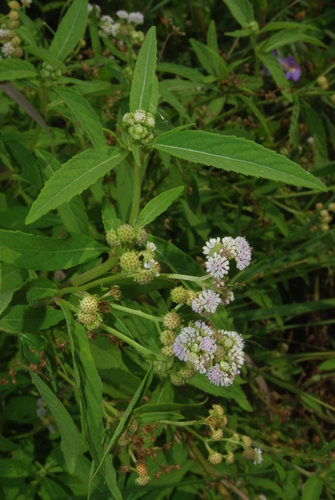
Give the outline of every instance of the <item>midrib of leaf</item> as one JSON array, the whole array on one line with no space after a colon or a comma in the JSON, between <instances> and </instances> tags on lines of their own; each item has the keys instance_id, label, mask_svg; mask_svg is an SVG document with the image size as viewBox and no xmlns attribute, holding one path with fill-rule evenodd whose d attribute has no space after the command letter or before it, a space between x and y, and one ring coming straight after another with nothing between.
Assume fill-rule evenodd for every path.
<instances>
[{"instance_id":1,"label":"midrib of leaf","mask_svg":"<svg viewBox=\"0 0 335 500\"><path fill-rule=\"evenodd\" d=\"M72 185L82 178L89 174L90 174L96 169L107 163L113 159L117 158L117 157L121 156L120 152L119 154L115 155L100 163L93 168L78 177L69 184L59 192L58 192L56 196L58 197ZM35 216L43 211L44 207L50 203L50 197L40 208L34 215ZM46 183L45 187L46 187L48 183ZM52 197L55 198L55 196Z\"/></svg>"},{"instance_id":2,"label":"midrib of leaf","mask_svg":"<svg viewBox=\"0 0 335 500\"><path fill-rule=\"evenodd\" d=\"M255 163L247 160L243 160L227 156L219 155L213 153L209 153L205 150L201 150L191 149L183 147L166 145L167 144L161 144L157 143L157 146L161 146L167 149L171 149L191 152L192 153L197 153L201 155L211 156L217 158L231 160L235 162L247 163L248 164L275 172L279 172L277 170L265 165ZM298 178L300 178L298 176L285 172L285 174L291 177Z\"/></svg>"},{"instance_id":3,"label":"midrib of leaf","mask_svg":"<svg viewBox=\"0 0 335 500\"><path fill-rule=\"evenodd\" d=\"M150 40L150 44L149 48L147 52L147 56L146 60L144 77L143 82L141 94L140 99L140 109L142 109L142 104L143 96L146 85L147 75L147 71L150 55L151 48L153 39L153 37L152 36Z\"/></svg>"},{"instance_id":4,"label":"midrib of leaf","mask_svg":"<svg viewBox=\"0 0 335 500\"><path fill-rule=\"evenodd\" d=\"M64 40L64 42L59 51L58 52L57 57L60 57L60 55L71 35L75 27L77 19L82 9L78 8L76 17L75 18L72 25L72 30L70 30L67 36Z\"/></svg>"}]
</instances>

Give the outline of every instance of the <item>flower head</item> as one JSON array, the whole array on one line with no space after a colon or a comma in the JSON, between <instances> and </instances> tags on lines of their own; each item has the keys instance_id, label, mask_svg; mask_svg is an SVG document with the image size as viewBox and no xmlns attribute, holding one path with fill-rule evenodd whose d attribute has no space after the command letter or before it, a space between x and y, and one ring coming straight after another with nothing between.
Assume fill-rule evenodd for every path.
<instances>
[{"instance_id":1,"label":"flower head","mask_svg":"<svg viewBox=\"0 0 335 500\"><path fill-rule=\"evenodd\" d=\"M128 16L129 16L127 11L123 10L120 10L116 12L116 15L121 19L127 20L128 22Z\"/></svg>"},{"instance_id":2,"label":"flower head","mask_svg":"<svg viewBox=\"0 0 335 500\"><path fill-rule=\"evenodd\" d=\"M135 24L135 25L142 24L144 20L144 17L142 13L138 12L133 12L129 14L128 18L128 22L131 22Z\"/></svg>"},{"instance_id":3,"label":"flower head","mask_svg":"<svg viewBox=\"0 0 335 500\"><path fill-rule=\"evenodd\" d=\"M215 278L223 278L224 275L228 274L229 268L229 262L226 257L223 257L217 253L214 253L213 257L211 257L207 260L206 265L206 269L207 271L210 275L211 276Z\"/></svg>"},{"instance_id":4,"label":"flower head","mask_svg":"<svg viewBox=\"0 0 335 500\"><path fill-rule=\"evenodd\" d=\"M11 42L6 42L2 47L2 49L1 49L4 56L5 57L9 59L15 50Z\"/></svg>"},{"instance_id":5,"label":"flower head","mask_svg":"<svg viewBox=\"0 0 335 500\"><path fill-rule=\"evenodd\" d=\"M101 17L101 27L105 34L109 35L113 34L112 33L114 21L112 17L108 15L105 15Z\"/></svg>"},{"instance_id":6,"label":"flower head","mask_svg":"<svg viewBox=\"0 0 335 500\"><path fill-rule=\"evenodd\" d=\"M220 295L209 289L203 291L194 299L192 303L192 307L193 311L204 316L209 316L215 313L216 310L221 301Z\"/></svg>"},{"instance_id":7,"label":"flower head","mask_svg":"<svg viewBox=\"0 0 335 500\"><path fill-rule=\"evenodd\" d=\"M204 323L200 321L198 321L193 324L191 322L188 327L184 327L176 338L173 345L173 350L176 357L183 361L187 361L191 363L196 371L205 374L210 365L217 347L215 340L212 337L214 333L212 329Z\"/></svg>"},{"instance_id":8,"label":"flower head","mask_svg":"<svg viewBox=\"0 0 335 500\"><path fill-rule=\"evenodd\" d=\"M3 40L9 39L11 36L11 31L7 29L0 29L0 39Z\"/></svg>"},{"instance_id":9,"label":"flower head","mask_svg":"<svg viewBox=\"0 0 335 500\"><path fill-rule=\"evenodd\" d=\"M254 465L260 464L263 460L262 454L262 450L260 448L256 448L254 451Z\"/></svg>"},{"instance_id":10,"label":"flower head","mask_svg":"<svg viewBox=\"0 0 335 500\"><path fill-rule=\"evenodd\" d=\"M237 265L237 269L241 270L245 269L250 263L251 259L251 251L252 249L249 244L245 238L246 237L238 237L235 239L236 249L236 254L235 258Z\"/></svg>"},{"instance_id":11,"label":"flower head","mask_svg":"<svg viewBox=\"0 0 335 500\"><path fill-rule=\"evenodd\" d=\"M301 68L298 64L293 56L288 56L283 59L278 56L275 50L272 53L278 60L285 73L285 76L287 80L293 79L292 80L297 82L300 78L301 74ZM269 70L265 67L265 74L269 75Z\"/></svg>"},{"instance_id":12,"label":"flower head","mask_svg":"<svg viewBox=\"0 0 335 500\"><path fill-rule=\"evenodd\" d=\"M211 383L217 386L223 386L227 387L233 383L233 378L229 377L229 375L226 371L222 370L220 364L216 364L211 368L207 371L207 376Z\"/></svg>"}]
</instances>

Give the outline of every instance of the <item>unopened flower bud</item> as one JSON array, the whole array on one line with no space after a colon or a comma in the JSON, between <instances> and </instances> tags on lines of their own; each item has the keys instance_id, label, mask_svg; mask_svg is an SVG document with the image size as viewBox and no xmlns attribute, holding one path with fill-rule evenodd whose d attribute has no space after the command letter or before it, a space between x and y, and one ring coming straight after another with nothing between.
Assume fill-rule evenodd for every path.
<instances>
[{"instance_id":1,"label":"unopened flower bud","mask_svg":"<svg viewBox=\"0 0 335 500\"><path fill-rule=\"evenodd\" d=\"M229 465L233 463L234 461L234 454L232 452L228 452L227 457L226 455L225 463Z\"/></svg>"},{"instance_id":2,"label":"unopened flower bud","mask_svg":"<svg viewBox=\"0 0 335 500\"><path fill-rule=\"evenodd\" d=\"M161 350L162 353L167 356L173 356L174 354L173 345L167 345L169 346L164 346Z\"/></svg>"},{"instance_id":3,"label":"unopened flower bud","mask_svg":"<svg viewBox=\"0 0 335 500\"><path fill-rule=\"evenodd\" d=\"M15 36L16 37L12 38L11 42L13 47L15 47L15 48L20 46L21 42L21 39L19 37Z\"/></svg>"},{"instance_id":4,"label":"unopened flower bud","mask_svg":"<svg viewBox=\"0 0 335 500\"><path fill-rule=\"evenodd\" d=\"M132 272L136 271L139 265L139 259L138 255L134 251L130 251L123 254L120 259L120 264L124 271L128 272Z\"/></svg>"},{"instance_id":5,"label":"unopened flower bud","mask_svg":"<svg viewBox=\"0 0 335 500\"><path fill-rule=\"evenodd\" d=\"M148 470L147 465L143 462L139 462L136 467L136 472L137 472L139 476L147 476L148 474Z\"/></svg>"},{"instance_id":6,"label":"unopened flower bud","mask_svg":"<svg viewBox=\"0 0 335 500\"><path fill-rule=\"evenodd\" d=\"M10 1L8 5L11 10L20 10L21 7L18 1Z\"/></svg>"},{"instance_id":7,"label":"unopened flower bud","mask_svg":"<svg viewBox=\"0 0 335 500\"><path fill-rule=\"evenodd\" d=\"M243 453L243 457L247 460L253 460L254 458L254 454L255 454L253 449L249 448L247 448Z\"/></svg>"},{"instance_id":8,"label":"unopened flower bud","mask_svg":"<svg viewBox=\"0 0 335 500\"><path fill-rule=\"evenodd\" d=\"M187 299L187 290L182 286L178 286L171 291L171 298L173 302L178 303L185 303Z\"/></svg>"},{"instance_id":9,"label":"unopened flower bud","mask_svg":"<svg viewBox=\"0 0 335 500\"><path fill-rule=\"evenodd\" d=\"M151 477L149 476L139 476L139 477L135 479L135 483L141 486L144 486L148 484L151 479Z\"/></svg>"},{"instance_id":10,"label":"unopened flower bud","mask_svg":"<svg viewBox=\"0 0 335 500\"><path fill-rule=\"evenodd\" d=\"M115 248L119 246L120 245L120 241L115 230L111 229L106 233L106 240L110 247Z\"/></svg>"},{"instance_id":11,"label":"unopened flower bud","mask_svg":"<svg viewBox=\"0 0 335 500\"><path fill-rule=\"evenodd\" d=\"M242 435L241 442L242 440L242 445L244 448L245 449L251 448L252 444L252 441L250 437L244 435L243 437Z\"/></svg>"},{"instance_id":12,"label":"unopened flower bud","mask_svg":"<svg viewBox=\"0 0 335 500\"><path fill-rule=\"evenodd\" d=\"M221 440L223 437L223 431L220 429L219 429L215 431L211 434L211 439L215 441L221 441Z\"/></svg>"},{"instance_id":13,"label":"unopened flower bud","mask_svg":"<svg viewBox=\"0 0 335 500\"><path fill-rule=\"evenodd\" d=\"M18 21L19 17L19 15L17 11L11 11L8 16L11 21Z\"/></svg>"},{"instance_id":14,"label":"unopened flower bud","mask_svg":"<svg viewBox=\"0 0 335 500\"><path fill-rule=\"evenodd\" d=\"M331 211L335 212L335 203L330 203L328 207L328 210Z\"/></svg>"},{"instance_id":15,"label":"unopened flower bud","mask_svg":"<svg viewBox=\"0 0 335 500\"><path fill-rule=\"evenodd\" d=\"M135 228L132 226L128 224L122 224L117 230L117 235L121 242L130 243L135 239Z\"/></svg>"},{"instance_id":16,"label":"unopened flower bud","mask_svg":"<svg viewBox=\"0 0 335 500\"><path fill-rule=\"evenodd\" d=\"M162 332L160 336L161 343L165 346L171 345L173 344L176 337L176 336L174 332L169 330L166 330Z\"/></svg>"},{"instance_id":17,"label":"unopened flower bud","mask_svg":"<svg viewBox=\"0 0 335 500\"><path fill-rule=\"evenodd\" d=\"M15 49L12 54L12 58L21 58L23 56L23 52L21 48L19 47L15 48Z\"/></svg>"},{"instance_id":18,"label":"unopened flower bud","mask_svg":"<svg viewBox=\"0 0 335 500\"><path fill-rule=\"evenodd\" d=\"M180 316L175 312L170 312L165 315L164 320L163 322L165 327L169 330L174 330L180 326Z\"/></svg>"},{"instance_id":19,"label":"unopened flower bud","mask_svg":"<svg viewBox=\"0 0 335 500\"><path fill-rule=\"evenodd\" d=\"M134 279L134 281L141 285L146 285L150 283L153 280L154 276L150 270L141 270L138 274Z\"/></svg>"},{"instance_id":20,"label":"unopened flower bud","mask_svg":"<svg viewBox=\"0 0 335 500\"><path fill-rule=\"evenodd\" d=\"M209 455L208 460L211 464L216 465L220 464L221 463L223 458L222 454L221 454L217 452L214 452Z\"/></svg>"},{"instance_id":21,"label":"unopened flower bud","mask_svg":"<svg viewBox=\"0 0 335 500\"><path fill-rule=\"evenodd\" d=\"M194 300L198 297L198 293L191 290L187 290L187 295L186 304L189 306L191 306L193 301Z\"/></svg>"},{"instance_id":22,"label":"unopened flower bud","mask_svg":"<svg viewBox=\"0 0 335 500\"><path fill-rule=\"evenodd\" d=\"M183 378L178 374L175 373L171 373L170 376L170 380L173 385L177 386L181 386L185 384L185 382Z\"/></svg>"},{"instance_id":23,"label":"unopened flower bud","mask_svg":"<svg viewBox=\"0 0 335 500\"><path fill-rule=\"evenodd\" d=\"M20 23L18 20L14 20L9 23L9 28L12 29L17 29L19 27Z\"/></svg>"}]
</instances>

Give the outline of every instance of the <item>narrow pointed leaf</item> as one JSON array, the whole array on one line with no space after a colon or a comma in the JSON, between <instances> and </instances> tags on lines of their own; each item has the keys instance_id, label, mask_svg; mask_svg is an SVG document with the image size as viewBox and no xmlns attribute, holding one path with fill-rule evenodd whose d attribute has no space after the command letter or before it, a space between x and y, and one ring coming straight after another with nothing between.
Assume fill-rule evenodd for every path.
<instances>
[{"instance_id":1,"label":"narrow pointed leaf","mask_svg":"<svg viewBox=\"0 0 335 500\"><path fill-rule=\"evenodd\" d=\"M130 111L133 112L140 108L149 112L149 104L151 100L152 90L152 86L154 83L157 55L157 49L156 30L153 26L148 32L139 53L135 68L133 81L132 84L130 96Z\"/></svg>"},{"instance_id":2,"label":"narrow pointed leaf","mask_svg":"<svg viewBox=\"0 0 335 500\"><path fill-rule=\"evenodd\" d=\"M191 162L198 163L244 174L273 180L298 186L302 186L323 191L327 190L323 183L314 177L297 164L280 155L253 142L231 136L226 136L200 131L184 131L174 133L170 133L152 143L154 148Z\"/></svg>"},{"instance_id":3,"label":"narrow pointed leaf","mask_svg":"<svg viewBox=\"0 0 335 500\"><path fill-rule=\"evenodd\" d=\"M121 148L106 147L96 150L87 150L71 159L58 170L54 174L46 183L39 196L32 205L32 206L25 223L29 224L40 218L44 214L66 202L89 187L102 177L109 171L116 166L127 156L128 152L120 149Z\"/></svg>"},{"instance_id":4,"label":"narrow pointed leaf","mask_svg":"<svg viewBox=\"0 0 335 500\"><path fill-rule=\"evenodd\" d=\"M77 234L68 235L64 238L56 238L37 236L17 231L11 231L0 229L0 261L17 266L16 267L33 270L44 270L55 271L61 269L67 269L97 257L106 251L106 247L97 242L93 239L85 235Z\"/></svg>"},{"instance_id":5,"label":"narrow pointed leaf","mask_svg":"<svg viewBox=\"0 0 335 500\"><path fill-rule=\"evenodd\" d=\"M87 23L88 13L88 0L74 0L73 2L67 11L60 24L50 46L50 51L58 57L63 62L65 59L76 46L81 38L84 34Z\"/></svg>"},{"instance_id":6,"label":"narrow pointed leaf","mask_svg":"<svg viewBox=\"0 0 335 500\"><path fill-rule=\"evenodd\" d=\"M159 195L150 201L143 209L140 214L136 225L139 227L144 227L155 219L168 208L184 189L184 187L182 186L167 191Z\"/></svg>"},{"instance_id":7,"label":"narrow pointed leaf","mask_svg":"<svg viewBox=\"0 0 335 500\"><path fill-rule=\"evenodd\" d=\"M0 60L0 81L7 81L25 78L33 78L39 76L34 66L28 62L20 59L7 59L5 60Z\"/></svg>"},{"instance_id":8,"label":"narrow pointed leaf","mask_svg":"<svg viewBox=\"0 0 335 500\"><path fill-rule=\"evenodd\" d=\"M82 95L70 88L64 87L59 87L54 89L73 114L73 120L74 122L78 121L83 129L84 129L92 144L96 148L101 148L106 145L106 141L103 132L102 126L99 119L94 110L87 100Z\"/></svg>"},{"instance_id":9,"label":"narrow pointed leaf","mask_svg":"<svg viewBox=\"0 0 335 500\"><path fill-rule=\"evenodd\" d=\"M70 473L74 472L76 461L80 448L80 442L77 429L70 415L54 393L51 390L41 379L37 374L30 370L29 370L33 381L52 415L55 422L61 435L61 448L63 452L66 463Z\"/></svg>"}]
</instances>

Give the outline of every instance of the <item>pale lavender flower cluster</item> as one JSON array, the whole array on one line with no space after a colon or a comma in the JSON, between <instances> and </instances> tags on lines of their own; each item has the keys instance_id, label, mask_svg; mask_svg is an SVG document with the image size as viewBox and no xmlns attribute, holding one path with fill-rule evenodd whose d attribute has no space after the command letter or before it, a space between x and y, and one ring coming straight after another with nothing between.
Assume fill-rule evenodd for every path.
<instances>
[{"instance_id":1,"label":"pale lavender flower cluster","mask_svg":"<svg viewBox=\"0 0 335 500\"><path fill-rule=\"evenodd\" d=\"M112 17L108 15L105 15L101 17L101 27L103 31L106 35L111 35L115 37L117 34L120 28L120 23L115 23Z\"/></svg>"},{"instance_id":2,"label":"pale lavender flower cluster","mask_svg":"<svg viewBox=\"0 0 335 500\"><path fill-rule=\"evenodd\" d=\"M134 12L128 13L128 12L124 10L120 10L116 12L116 14L119 18L120 19L124 20L128 23L133 23L134 25L138 25L143 23L144 19L144 17L142 13L138 12Z\"/></svg>"},{"instance_id":3,"label":"pale lavender flower cluster","mask_svg":"<svg viewBox=\"0 0 335 500\"><path fill-rule=\"evenodd\" d=\"M195 370L202 374L206 374L211 383L218 386L228 386L232 384L236 375L240 373L240 369L244 362L244 355L243 350L244 342L242 336L236 332L220 330L217 332L200 320L182 329L180 333L176 338L173 345L173 351L175 356L182 361L187 362L192 364Z\"/></svg>"},{"instance_id":4,"label":"pale lavender flower cluster","mask_svg":"<svg viewBox=\"0 0 335 500\"><path fill-rule=\"evenodd\" d=\"M219 294L212 290L208 289L203 291L194 299L192 303L192 307L193 311L201 315L206 317L211 315L215 313L218 306L221 302L221 298Z\"/></svg>"},{"instance_id":5,"label":"pale lavender flower cluster","mask_svg":"<svg viewBox=\"0 0 335 500\"><path fill-rule=\"evenodd\" d=\"M212 238L207 242L203 248L203 254L207 257L206 268L207 272L214 278L222 279L229 271L229 260L235 259L239 270L242 270L250 264L251 258L251 248L250 246L244 237L239 237L235 238L229 237L225 237L221 239L218 237L216 238Z\"/></svg>"}]
</instances>

